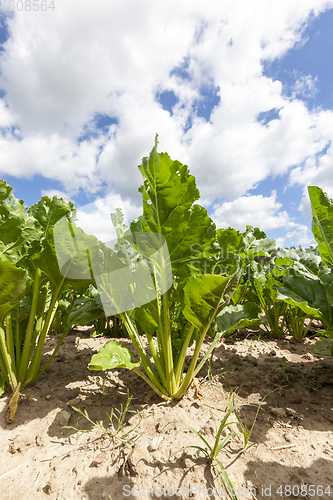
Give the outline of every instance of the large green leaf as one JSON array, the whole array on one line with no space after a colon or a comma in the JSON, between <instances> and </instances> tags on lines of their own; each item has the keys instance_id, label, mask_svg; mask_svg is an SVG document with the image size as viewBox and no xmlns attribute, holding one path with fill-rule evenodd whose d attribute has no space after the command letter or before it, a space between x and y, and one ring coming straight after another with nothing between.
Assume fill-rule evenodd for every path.
<instances>
[{"instance_id":1,"label":"large green leaf","mask_svg":"<svg viewBox=\"0 0 333 500\"><path fill-rule=\"evenodd\" d=\"M298 249L284 249L277 252L276 258L281 257L291 259L292 263L288 268L288 275L302 275L307 278L312 279L318 279L322 282L329 283L332 279L332 275L330 269L326 267L316 249L312 248L300 248Z\"/></svg>"},{"instance_id":2,"label":"large green leaf","mask_svg":"<svg viewBox=\"0 0 333 500\"><path fill-rule=\"evenodd\" d=\"M12 187L7 184L5 180L1 179L0 180L0 203L1 203L9 196L12 191Z\"/></svg>"},{"instance_id":3,"label":"large green leaf","mask_svg":"<svg viewBox=\"0 0 333 500\"><path fill-rule=\"evenodd\" d=\"M76 210L72 202L66 200L62 198L58 198L57 196L50 198L47 196L43 196L40 200L29 208L28 213L34 217L38 222L43 229L45 235L49 227L53 227L61 218L65 217L73 223L76 214Z\"/></svg>"},{"instance_id":4,"label":"large green leaf","mask_svg":"<svg viewBox=\"0 0 333 500\"><path fill-rule=\"evenodd\" d=\"M306 301L301 297L291 290L283 286L278 288L278 292L276 298L292 306L293 307L297 307L303 311L307 315L315 318L320 319L322 315L319 309L309 306L307 301Z\"/></svg>"},{"instance_id":5,"label":"large green leaf","mask_svg":"<svg viewBox=\"0 0 333 500\"><path fill-rule=\"evenodd\" d=\"M217 275L206 274L200 276L188 278L184 287L183 306L183 313L187 320L199 329L206 326L209 322L211 317L218 313L223 306L227 304L238 283L238 274L228 277Z\"/></svg>"},{"instance_id":6,"label":"large green leaf","mask_svg":"<svg viewBox=\"0 0 333 500\"><path fill-rule=\"evenodd\" d=\"M50 227L47 229L46 238L42 243L42 250L32 257L33 264L42 270L47 276L53 288L57 288L64 281L64 289L68 289L72 287L79 289L84 289L90 284L94 284L95 282L92 276L91 261L98 260L99 247L97 238L87 235L78 227L71 225L74 230L74 237L67 228L67 219L62 219L61 225L56 225L54 228ZM86 251L89 250L89 258ZM54 238L53 233L56 233Z\"/></svg>"},{"instance_id":7,"label":"large green leaf","mask_svg":"<svg viewBox=\"0 0 333 500\"><path fill-rule=\"evenodd\" d=\"M29 279L25 270L16 267L8 261L0 261L0 325L4 318L11 308L17 304L26 289Z\"/></svg>"},{"instance_id":8,"label":"large green leaf","mask_svg":"<svg viewBox=\"0 0 333 500\"><path fill-rule=\"evenodd\" d=\"M120 344L115 340L110 340L101 348L97 354L93 355L91 361L87 367L91 370L108 370L116 368L126 368L131 370L140 366L141 362L135 363L133 356L129 349L124 346Z\"/></svg>"},{"instance_id":9,"label":"large green leaf","mask_svg":"<svg viewBox=\"0 0 333 500\"><path fill-rule=\"evenodd\" d=\"M157 141L149 157L143 159L142 163L139 167L144 179L144 183L139 189L143 197L143 215L131 223L131 232L151 232L163 235L167 242L173 274L185 277L193 273L193 265L200 269L204 251L206 258L216 251L212 249L215 240L215 225L207 213L206 209L194 203L199 197L199 192L196 186L194 177L189 174L188 167L177 161L173 161L166 153L157 154Z\"/></svg>"},{"instance_id":10,"label":"large green leaf","mask_svg":"<svg viewBox=\"0 0 333 500\"><path fill-rule=\"evenodd\" d=\"M158 304L156 300L149 302L149 303L137 308L135 311L135 318L139 323L144 332L146 332L151 335L155 333L159 327L159 323Z\"/></svg>"},{"instance_id":11,"label":"large green leaf","mask_svg":"<svg viewBox=\"0 0 333 500\"><path fill-rule=\"evenodd\" d=\"M288 276L283 278L283 286L278 288L277 299L296 307L298 307L307 314L316 318L324 318L327 322L331 323L331 310L327 298L328 286L322 283L318 280L311 280L301 276Z\"/></svg>"},{"instance_id":12,"label":"large green leaf","mask_svg":"<svg viewBox=\"0 0 333 500\"><path fill-rule=\"evenodd\" d=\"M107 317L127 311L148 303L156 298L157 294L153 279L154 273L147 259L137 253L131 256L126 246L122 244L120 250L115 254L110 248L103 247L103 257L98 263L96 259L92 261L93 273L101 298ZM164 291L168 288L166 285Z\"/></svg>"},{"instance_id":13,"label":"large green leaf","mask_svg":"<svg viewBox=\"0 0 333 500\"><path fill-rule=\"evenodd\" d=\"M224 336L227 336L231 334L236 330L240 328L255 328L260 325L263 321L261 317L261 310L259 306L254 303L248 302L242 305L230 305L225 307L216 319L218 330L224 332Z\"/></svg>"},{"instance_id":14,"label":"large green leaf","mask_svg":"<svg viewBox=\"0 0 333 500\"><path fill-rule=\"evenodd\" d=\"M333 267L333 200L317 186L308 186L308 190L312 208L313 219L312 222L312 229L314 236L318 244L318 248L323 261L328 267Z\"/></svg>"},{"instance_id":15,"label":"large green leaf","mask_svg":"<svg viewBox=\"0 0 333 500\"><path fill-rule=\"evenodd\" d=\"M74 303L73 311L68 315L67 322L66 320L67 325L84 325L105 316L105 312L100 300L99 299L99 295L93 298L89 297L79 297Z\"/></svg>"},{"instance_id":16,"label":"large green leaf","mask_svg":"<svg viewBox=\"0 0 333 500\"><path fill-rule=\"evenodd\" d=\"M320 356L325 356L329 355L333 356L333 340L330 338L324 338L321 340L316 342L314 346L312 347L311 351L315 354L319 355Z\"/></svg>"},{"instance_id":17,"label":"large green leaf","mask_svg":"<svg viewBox=\"0 0 333 500\"><path fill-rule=\"evenodd\" d=\"M0 252L3 260L7 260L18 266L24 267L32 271L30 264L30 256L38 250L40 239L43 233L41 228L34 218L26 213L26 208L23 201L16 199L12 193L12 188L4 181L0 178L0 192L1 196L0 209Z\"/></svg>"},{"instance_id":18,"label":"large green leaf","mask_svg":"<svg viewBox=\"0 0 333 500\"><path fill-rule=\"evenodd\" d=\"M223 257L224 257L231 253L239 253L243 251L245 246L243 233L240 232L233 228L230 227L226 229L221 228L217 230L217 239L220 246L220 251Z\"/></svg>"},{"instance_id":19,"label":"large green leaf","mask_svg":"<svg viewBox=\"0 0 333 500\"><path fill-rule=\"evenodd\" d=\"M252 226L247 226L243 237L244 239L244 250L247 256L252 258L261 256L264 257L269 257L274 250L276 245L276 241L267 237L265 233L257 228L253 228Z\"/></svg>"},{"instance_id":20,"label":"large green leaf","mask_svg":"<svg viewBox=\"0 0 333 500\"><path fill-rule=\"evenodd\" d=\"M258 229L251 226L247 226L246 231L242 233L232 228L224 229L219 229L217 232L218 240L222 253L225 255L231 252L240 254L243 257L247 256L253 258L256 256L263 256L267 257L274 251L276 242L266 236L266 234Z\"/></svg>"}]
</instances>

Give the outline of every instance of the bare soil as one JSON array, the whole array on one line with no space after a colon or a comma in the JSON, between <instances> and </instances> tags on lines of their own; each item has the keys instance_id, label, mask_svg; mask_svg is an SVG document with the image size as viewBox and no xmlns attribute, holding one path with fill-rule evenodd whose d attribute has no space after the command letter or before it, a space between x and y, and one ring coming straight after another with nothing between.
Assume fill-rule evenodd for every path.
<instances>
[{"instance_id":1,"label":"bare soil","mask_svg":"<svg viewBox=\"0 0 333 500\"><path fill-rule=\"evenodd\" d=\"M276 341L264 336L260 339L244 330L217 345L213 356L210 372L208 362L201 371L196 386L192 386L183 400L165 403L133 372L121 369L109 372L103 385L103 372L89 372L87 365L93 355L109 338L91 338L88 331L81 328L71 331L55 359L36 385L22 391L15 421L7 424L5 410L10 398L8 394L0 400L0 500L73 500L118 500L126 498L211 499L226 498L216 473L203 453L186 446L204 445L191 430L176 421L190 425L213 446L216 434L214 417L218 426L225 414L230 394L234 393L236 402L250 405L239 410L249 429L257 414L257 405L261 404L249 442L252 447L240 454L242 443L234 436L219 454L219 459L226 468L238 498L260 499L303 498L324 499L333 498L333 359L316 357L309 351L315 340L306 339L301 341L291 337ZM72 407L88 412L89 418L111 432L110 423L107 413L125 406L127 401L127 387L132 397L130 408L134 413L127 412L119 437L138 426L128 437L140 437L134 445L125 446L122 442L100 432ZM88 431L83 433L63 427L58 414L64 410L70 413L69 426ZM46 341L44 358L47 359L56 344L56 337L50 335ZM238 424L230 424L241 439L243 435ZM125 345L132 346L128 340L122 340Z\"/></svg>"}]
</instances>

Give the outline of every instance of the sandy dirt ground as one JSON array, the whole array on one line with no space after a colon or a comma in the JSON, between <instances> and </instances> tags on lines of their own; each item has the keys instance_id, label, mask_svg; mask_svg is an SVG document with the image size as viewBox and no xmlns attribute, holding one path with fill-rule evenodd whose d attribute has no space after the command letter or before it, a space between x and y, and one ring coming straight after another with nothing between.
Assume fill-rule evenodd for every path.
<instances>
[{"instance_id":1,"label":"sandy dirt ground","mask_svg":"<svg viewBox=\"0 0 333 500\"><path fill-rule=\"evenodd\" d=\"M235 417L229 419L230 423L222 433L222 439L232 428L236 433L217 456L225 467L238 499L333 498L333 358L321 358L310 353L314 340L299 341L291 337L275 341L263 335L260 339L244 330L217 345L210 364L206 364L184 398L168 404L162 400L133 372L121 369L108 372L103 380L104 372L92 372L86 368L92 356L109 338L91 338L87 329L71 331L48 369L35 386L24 389L21 394L15 421L7 424L5 412L9 394L0 399L0 500L82 500L123 499L127 498L210 499L227 498L216 472L205 455L191 446L205 446L197 435L183 424L191 425L212 447L216 434L216 428L225 416L231 395L238 404L252 405L239 408L240 417L250 430L255 419L248 445L253 445L242 453L244 435ZM117 421L114 417L112 428L110 418L112 410L117 417L128 401L127 388L132 398L121 428L116 436ZM46 341L44 358L47 359L56 344L56 338L51 335ZM88 415L92 423L72 407ZM129 347L130 341L122 340Z\"/></svg>"}]
</instances>

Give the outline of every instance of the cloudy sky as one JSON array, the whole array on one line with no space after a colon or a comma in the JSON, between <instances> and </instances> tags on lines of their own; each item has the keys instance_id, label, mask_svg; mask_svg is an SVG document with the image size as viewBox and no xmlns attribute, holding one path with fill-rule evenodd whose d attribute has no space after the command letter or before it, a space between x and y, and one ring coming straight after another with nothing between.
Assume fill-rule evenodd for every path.
<instances>
[{"instance_id":1,"label":"cloudy sky","mask_svg":"<svg viewBox=\"0 0 333 500\"><path fill-rule=\"evenodd\" d=\"M306 185L318 185L333 197L333 0L223 0L197 0L169 1L137 0L85 2L77 0L43 0L45 11L26 10L27 3L15 0L16 11L0 11L0 174L14 189L14 194L29 206L45 195L57 194L72 200L79 210L83 228L106 240L111 238L110 212L121 205L129 222L141 213L141 199L137 190L142 181L137 167L153 147L155 134L159 133L159 150L188 165L201 192L201 201L219 227L231 226L243 231L247 224L258 226L283 246L312 244L311 214Z\"/></svg>"}]
</instances>

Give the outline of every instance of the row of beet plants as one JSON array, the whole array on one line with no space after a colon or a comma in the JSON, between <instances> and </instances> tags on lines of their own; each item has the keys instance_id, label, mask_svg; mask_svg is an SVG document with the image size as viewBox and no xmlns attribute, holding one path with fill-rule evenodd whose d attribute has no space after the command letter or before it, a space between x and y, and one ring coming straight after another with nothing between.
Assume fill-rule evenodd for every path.
<instances>
[{"instance_id":1,"label":"row of beet plants","mask_svg":"<svg viewBox=\"0 0 333 500\"><path fill-rule=\"evenodd\" d=\"M34 384L46 369L58 350L70 328L75 325L86 323L103 314L103 309L92 298L84 296L95 283L94 279L72 279L60 271L54 243L53 233L56 222L65 217L70 225L74 219L75 211L73 204L62 199L45 197L27 210L22 200L16 199L12 193L12 189L4 180L0 180L0 371L0 394L6 390L14 392L12 412L12 419L14 418L19 389ZM51 328L56 314L69 301L70 306L67 310L67 317L55 351L41 369L41 363L45 339ZM78 242L83 249L97 243L96 237L85 235L82 230ZM80 261L74 264L80 267Z\"/></svg>"},{"instance_id":2,"label":"row of beet plants","mask_svg":"<svg viewBox=\"0 0 333 500\"><path fill-rule=\"evenodd\" d=\"M260 304L265 316L267 332L275 338L281 338L286 332L301 339L306 336L313 320L318 320L323 327L316 333L323 338L315 345L315 353L322 355L333 355L333 201L318 187L309 185L308 189L313 213L312 229L315 240L318 244L317 248L278 250L264 266L254 261L251 265L250 276L247 282L247 291L241 300L251 300Z\"/></svg>"},{"instance_id":3,"label":"row of beet plants","mask_svg":"<svg viewBox=\"0 0 333 500\"><path fill-rule=\"evenodd\" d=\"M209 334L213 338L210 351L225 331L216 319L229 303L239 284L244 263L256 256L266 256L266 237L248 227L242 246L242 252L233 251L225 254L223 230L217 231L205 208L196 203L200 196L193 176L189 174L188 168L165 154L157 154L157 140L150 156L143 159L140 169L145 182L140 189L143 199L143 214L127 228L119 210L111 216L118 235L118 245L112 250L92 236L85 234L75 223L75 209L72 203L62 199L45 197L27 210L22 200L17 200L5 180L0 183L0 391L11 390L16 398L20 389L35 382L46 370L71 327L105 317L105 304L101 300L101 293L113 304L113 314L121 321L133 343L140 361L134 362L129 351L115 341L110 341L89 365L91 369L109 369L121 366L133 369L160 395L168 400L181 397L206 359L198 360L203 340ZM131 301L114 271L127 268L133 278L130 291L141 284L136 278L142 270L142 261L151 277L151 291L147 285L136 291L155 299L130 309ZM256 304L240 305L228 314L228 328L260 322L260 311ZM59 334L57 347L47 362L41 367L43 348L47 335L52 330ZM185 374L184 369L187 350L194 342L195 347L190 366ZM138 243L141 235L152 235L147 249ZM147 354L141 339L143 334L148 338L151 356ZM159 252L159 261L154 258L164 240L168 253ZM59 227L64 229L59 237Z\"/></svg>"},{"instance_id":4,"label":"row of beet plants","mask_svg":"<svg viewBox=\"0 0 333 500\"><path fill-rule=\"evenodd\" d=\"M17 200L5 181L0 181L0 391L12 390L16 401L19 389L35 382L44 373L71 327L97 321L104 326L110 318L132 341L138 357L136 362L130 351L116 340L108 341L89 363L90 370L108 370L121 367L131 369L149 384L154 391L166 400L181 398L219 340L241 327L262 328L278 339L288 332L302 339L313 319L321 320L323 341L317 346L320 353L332 353L333 282L331 269L333 264L333 202L317 187L309 187L313 213L313 231L319 249L305 250L275 250L275 242L258 229L248 226L244 233L231 229L217 229L204 207L198 205L199 193L194 179L185 165L173 160L165 153L157 153L157 138L154 147L139 167L144 183L139 189L143 203L142 215L131 223L130 228L124 225L121 211L117 210L111 217L117 233L117 243L113 250L75 225L75 209L73 204L62 199L45 197L27 210L22 200ZM43 347L47 335L51 330L59 335L57 347L50 358L41 366ZM202 343L207 336L210 340L209 350L200 358ZM193 346L190 363L186 363L189 346ZM149 351L144 348L143 334L148 341Z\"/></svg>"}]
</instances>

